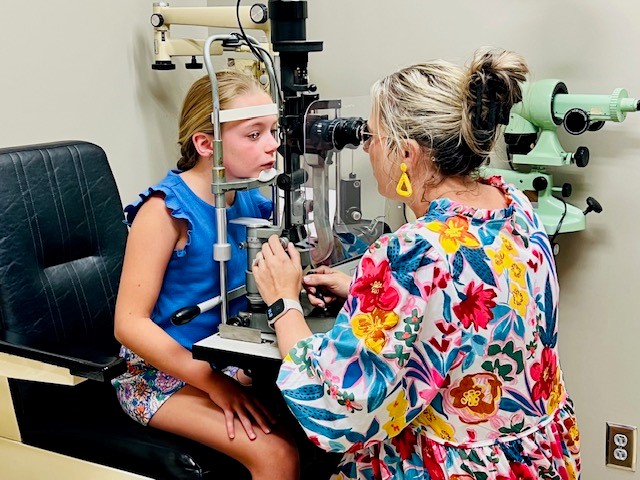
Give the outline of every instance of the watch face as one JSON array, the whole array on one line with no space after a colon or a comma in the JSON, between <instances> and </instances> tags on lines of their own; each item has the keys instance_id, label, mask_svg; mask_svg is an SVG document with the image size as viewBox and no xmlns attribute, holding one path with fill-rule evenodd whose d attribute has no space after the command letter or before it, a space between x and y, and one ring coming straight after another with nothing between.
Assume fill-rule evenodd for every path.
<instances>
[{"instance_id":1,"label":"watch face","mask_svg":"<svg viewBox=\"0 0 640 480\"><path fill-rule=\"evenodd\" d=\"M279 299L267 308L267 317L270 321L271 320L275 318L284 311L284 303L283 299Z\"/></svg>"}]
</instances>

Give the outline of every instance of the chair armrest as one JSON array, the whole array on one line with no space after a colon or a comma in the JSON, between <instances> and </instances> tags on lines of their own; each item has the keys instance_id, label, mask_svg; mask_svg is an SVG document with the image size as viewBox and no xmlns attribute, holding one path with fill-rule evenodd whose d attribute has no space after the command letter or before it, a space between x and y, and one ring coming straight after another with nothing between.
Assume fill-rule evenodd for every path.
<instances>
[{"instance_id":1,"label":"chair armrest","mask_svg":"<svg viewBox=\"0 0 640 480\"><path fill-rule=\"evenodd\" d=\"M38 361L46 364L68 369L71 375L104 382L108 381L124 372L126 367L124 360L116 355L103 353L100 348L92 348L85 346L77 346L63 345L47 342L35 341L30 337L13 332L0 330L0 351L15 356Z\"/></svg>"}]
</instances>

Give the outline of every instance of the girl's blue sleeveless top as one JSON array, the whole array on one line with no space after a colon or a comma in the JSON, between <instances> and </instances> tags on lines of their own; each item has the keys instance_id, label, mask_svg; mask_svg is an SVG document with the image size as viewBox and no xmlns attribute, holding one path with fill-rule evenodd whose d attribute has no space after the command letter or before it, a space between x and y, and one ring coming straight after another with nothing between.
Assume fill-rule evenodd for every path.
<instances>
[{"instance_id":1,"label":"girl's blue sleeveless top","mask_svg":"<svg viewBox=\"0 0 640 480\"><path fill-rule=\"evenodd\" d=\"M151 316L152 320L183 346L190 349L194 343L216 332L221 321L219 306L202 313L189 323L178 327L170 323L170 317L176 310L188 306L193 306L220 294L219 262L213 260L213 247L217 238L215 208L196 195L179 176L180 170L171 170L162 181L140 194L140 199L125 208L125 223L131 225L142 204L153 194L161 192L164 196L165 203L174 218L186 220L188 227L188 241L183 249L174 251L169 261L159 295ZM227 264L228 289L231 290L245 284L245 273L247 266L247 252L239 247L246 239L246 226L229 223L227 227L228 242L231 246L231 257ZM227 208L227 221L242 217L271 218L272 202L255 189L247 191L238 191L233 205ZM246 298L242 297L229 302L229 315L234 315L247 306Z\"/></svg>"}]
</instances>

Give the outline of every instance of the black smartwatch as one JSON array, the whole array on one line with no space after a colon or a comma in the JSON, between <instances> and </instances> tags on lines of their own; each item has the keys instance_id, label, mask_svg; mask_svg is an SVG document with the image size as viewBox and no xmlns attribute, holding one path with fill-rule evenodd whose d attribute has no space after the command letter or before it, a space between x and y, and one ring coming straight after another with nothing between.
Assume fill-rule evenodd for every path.
<instances>
[{"instance_id":1,"label":"black smartwatch","mask_svg":"<svg viewBox=\"0 0 640 480\"><path fill-rule=\"evenodd\" d=\"M272 304L268 306L266 313L268 325L273 329L276 321L290 309L294 309L298 311L304 315L303 310L300 304L297 300L288 299L284 298L280 298Z\"/></svg>"}]
</instances>

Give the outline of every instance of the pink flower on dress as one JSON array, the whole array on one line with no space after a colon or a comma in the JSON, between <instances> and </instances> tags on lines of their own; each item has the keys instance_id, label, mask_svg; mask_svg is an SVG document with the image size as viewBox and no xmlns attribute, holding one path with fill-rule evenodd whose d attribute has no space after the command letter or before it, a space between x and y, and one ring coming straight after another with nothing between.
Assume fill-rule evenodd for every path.
<instances>
[{"instance_id":1,"label":"pink flower on dress","mask_svg":"<svg viewBox=\"0 0 640 480\"><path fill-rule=\"evenodd\" d=\"M406 301L402 307L400 311L406 315L412 315L413 309L414 309L416 305L416 301L414 296L413 295L409 295Z\"/></svg>"},{"instance_id":2,"label":"pink flower on dress","mask_svg":"<svg viewBox=\"0 0 640 480\"><path fill-rule=\"evenodd\" d=\"M490 288L485 289L482 283L477 285L472 280L467 286L465 293L466 298L457 305L453 307L453 311L460 320L464 327L467 328L473 324L477 332L480 328L486 329L488 323L493 317L492 309L497 305L494 300L496 297L496 292Z\"/></svg>"},{"instance_id":3,"label":"pink flower on dress","mask_svg":"<svg viewBox=\"0 0 640 480\"><path fill-rule=\"evenodd\" d=\"M532 379L536 381L532 390L532 398L535 402L540 399L549 399L557 377L556 372L558 367L557 358L553 350L547 347L542 350L541 361L537 362L532 366L530 371Z\"/></svg>"},{"instance_id":4,"label":"pink flower on dress","mask_svg":"<svg viewBox=\"0 0 640 480\"><path fill-rule=\"evenodd\" d=\"M351 290L351 294L357 297L360 303L360 308L362 312L367 313L372 312L376 308L389 312L393 310L397 305L399 301L399 293L393 285L393 279L390 267L388 262L384 260L377 264L369 257L364 257L361 264L362 273L354 282Z\"/></svg>"}]
</instances>

